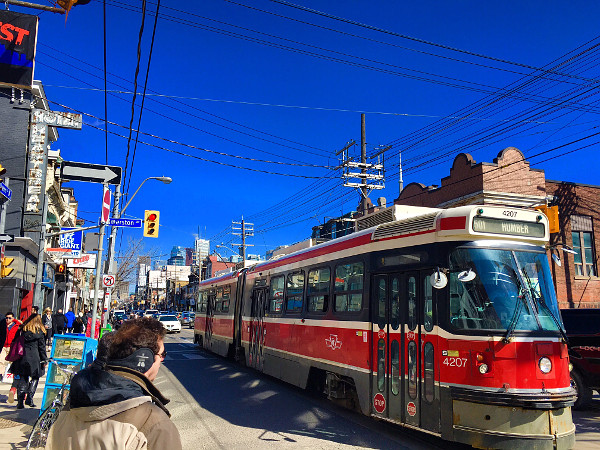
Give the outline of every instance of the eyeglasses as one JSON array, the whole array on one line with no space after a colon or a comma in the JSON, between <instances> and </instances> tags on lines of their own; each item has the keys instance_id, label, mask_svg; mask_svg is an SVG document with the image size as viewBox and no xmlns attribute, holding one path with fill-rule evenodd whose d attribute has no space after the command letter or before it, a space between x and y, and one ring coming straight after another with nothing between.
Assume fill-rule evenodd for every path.
<instances>
[{"instance_id":1,"label":"eyeglasses","mask_svg":"<svg viewBox=\"0 0 600 450\"><path fill-rule=\"evenodd\" d=\"M157 356L161 357L162 361L163 360L165 359L167 355L167 351L165 349L162 353L158 353Z\"/></svg>"}]
</instances>

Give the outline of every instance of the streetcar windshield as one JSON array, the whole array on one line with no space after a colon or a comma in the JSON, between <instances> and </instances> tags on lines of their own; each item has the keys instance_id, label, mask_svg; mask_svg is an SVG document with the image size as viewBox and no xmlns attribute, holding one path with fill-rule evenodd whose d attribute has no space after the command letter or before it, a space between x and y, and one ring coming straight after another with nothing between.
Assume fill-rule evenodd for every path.
<instances>
[{"instance_id":1,"label":"streetcar windshield","mask_svg":"<svg viewBox=\"0 0 600 450\"><path fill-rule=\"evenodd\" d=\"M558 331L562 327L546 254L541 252L476 248L457 248L450 255L450 321L455 328L520 331ZM459 273L469 270L475 273L475 278L467 277L460 281Z\"/></svg>"}]
</instances>

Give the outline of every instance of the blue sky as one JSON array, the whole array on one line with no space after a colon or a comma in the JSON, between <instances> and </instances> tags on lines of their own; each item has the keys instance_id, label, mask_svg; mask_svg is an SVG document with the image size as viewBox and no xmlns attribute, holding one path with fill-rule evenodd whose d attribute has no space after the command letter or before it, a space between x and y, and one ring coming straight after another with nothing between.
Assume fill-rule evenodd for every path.
<instances>
[{"instance_id":1,"label":"blue sky","mask_svg":"<svg viewBox=\"0 0 600 450\"><path fill-rule=\"evenodd\" d=\"M386 189L371 193L372 200L384 195L390 203L398 194L398 154L402 151L405 183L437 184L448 173L452 160L461 150L472 154L477 162L490 161L506 146L519 147L534 167L545 170L546 178L599 185L597 170L589 170L597 152L598 103L597 26L600 3L579 1L479 2L318 1L298 0L292 4L273 0L203 1L162 0L148 79L147 94L129 189L131 194L145 177L166 175L174 178L171 185L147 182L126 211L130 217L141 218L145 209L161 210L160 239L147 239L146 246L168 253L173 245L192 246L194 234L231 246L237 240L229 234L231 222L244 218L255 226L254 247L248 252L264 254L267 249L307 239L314 225L357 208L359 194L341 185L335 153L351 139L360 142L360 112L365 112L369 155L377 145L393 145L386 153ZM44 12L40 15L36 77L44 83L52 108L85 112L83 131L60 130L59 147L65 160L105 164L102 0L93 0L90 4L73 8L68 18ZM121 126L109 126L108 164L125 167L129 126L142 2L138 0L107 0L108 64L108 120ZM81 217L95 223L101 204L101 185L74 183ZM137 92L142 93L157 3L147 0ZM141 99L138 94L134 124L137 128ZM140 231L126 231L123 239L140 236ZM135 133L127 166L131 167Z\"/></svg>"}]
</instances>

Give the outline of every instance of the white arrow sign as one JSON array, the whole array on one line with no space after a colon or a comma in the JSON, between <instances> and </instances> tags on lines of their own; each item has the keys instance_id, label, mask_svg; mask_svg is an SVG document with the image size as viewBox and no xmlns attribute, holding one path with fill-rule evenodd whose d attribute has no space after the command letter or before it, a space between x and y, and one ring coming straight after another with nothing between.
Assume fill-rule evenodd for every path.
<instances>
[{"instance_id":1,"label":"white arrow sign","mask_svg":"<svg viewBox=\"0 0 600 450\"><path fill-rule=\"evenodd\" d=\"M78 181L102 183L115 184L120 184L122 171L121 167L113 166L98 165L86 163L64 161L62 167L61 174L61 178L71 180Z\"/></svg>"}]
</instances>

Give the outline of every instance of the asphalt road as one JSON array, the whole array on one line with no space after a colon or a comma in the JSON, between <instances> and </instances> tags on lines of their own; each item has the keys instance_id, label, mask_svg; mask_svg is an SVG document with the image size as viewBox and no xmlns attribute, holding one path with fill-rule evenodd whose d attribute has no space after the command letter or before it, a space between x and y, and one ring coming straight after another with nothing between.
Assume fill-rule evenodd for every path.
<instances>
[{"instance_id":1,"label":"asphalt road","mask_svg":"<svg viewBox=\"0 0 600 450\"><path fill-rule=\"evenodd\" d=\"M193 332L185 328L182 333L168 335L165 341L165 347L168 353L156 382L157 386L171 401L167 406L180 433L184 449L226 449L281 448L285 447L319 449L380 448L390 449L426 449L448 447L448 443L434 437L384 422L380 422L337 406L326 400L312 396L304 391L236 364L230 361L199 350L193 343Z\"/></svg>"},{"instance_id":2,"label":"asphalt road","mask_svg":"<svg viewBox=\"0 0 600 450\"><path fill-rule=\"evenodd\" d=\"M342 449L361 448L388 449L422 449L441 448L464 449L468 447L446 441L392 424L379 421L345 409L273 378L263 375L225 359L200 350L193 343L193 331L186 328L180 333L168 335L164 343L168 353L155 384L171 401L167 406L180 433L184 449L241 449L278 448ZM577 428L576 450L600 449L600 396L596 395L592 406L584 411L574 411L573 415Z\"/></svg>"}]
</instances>

